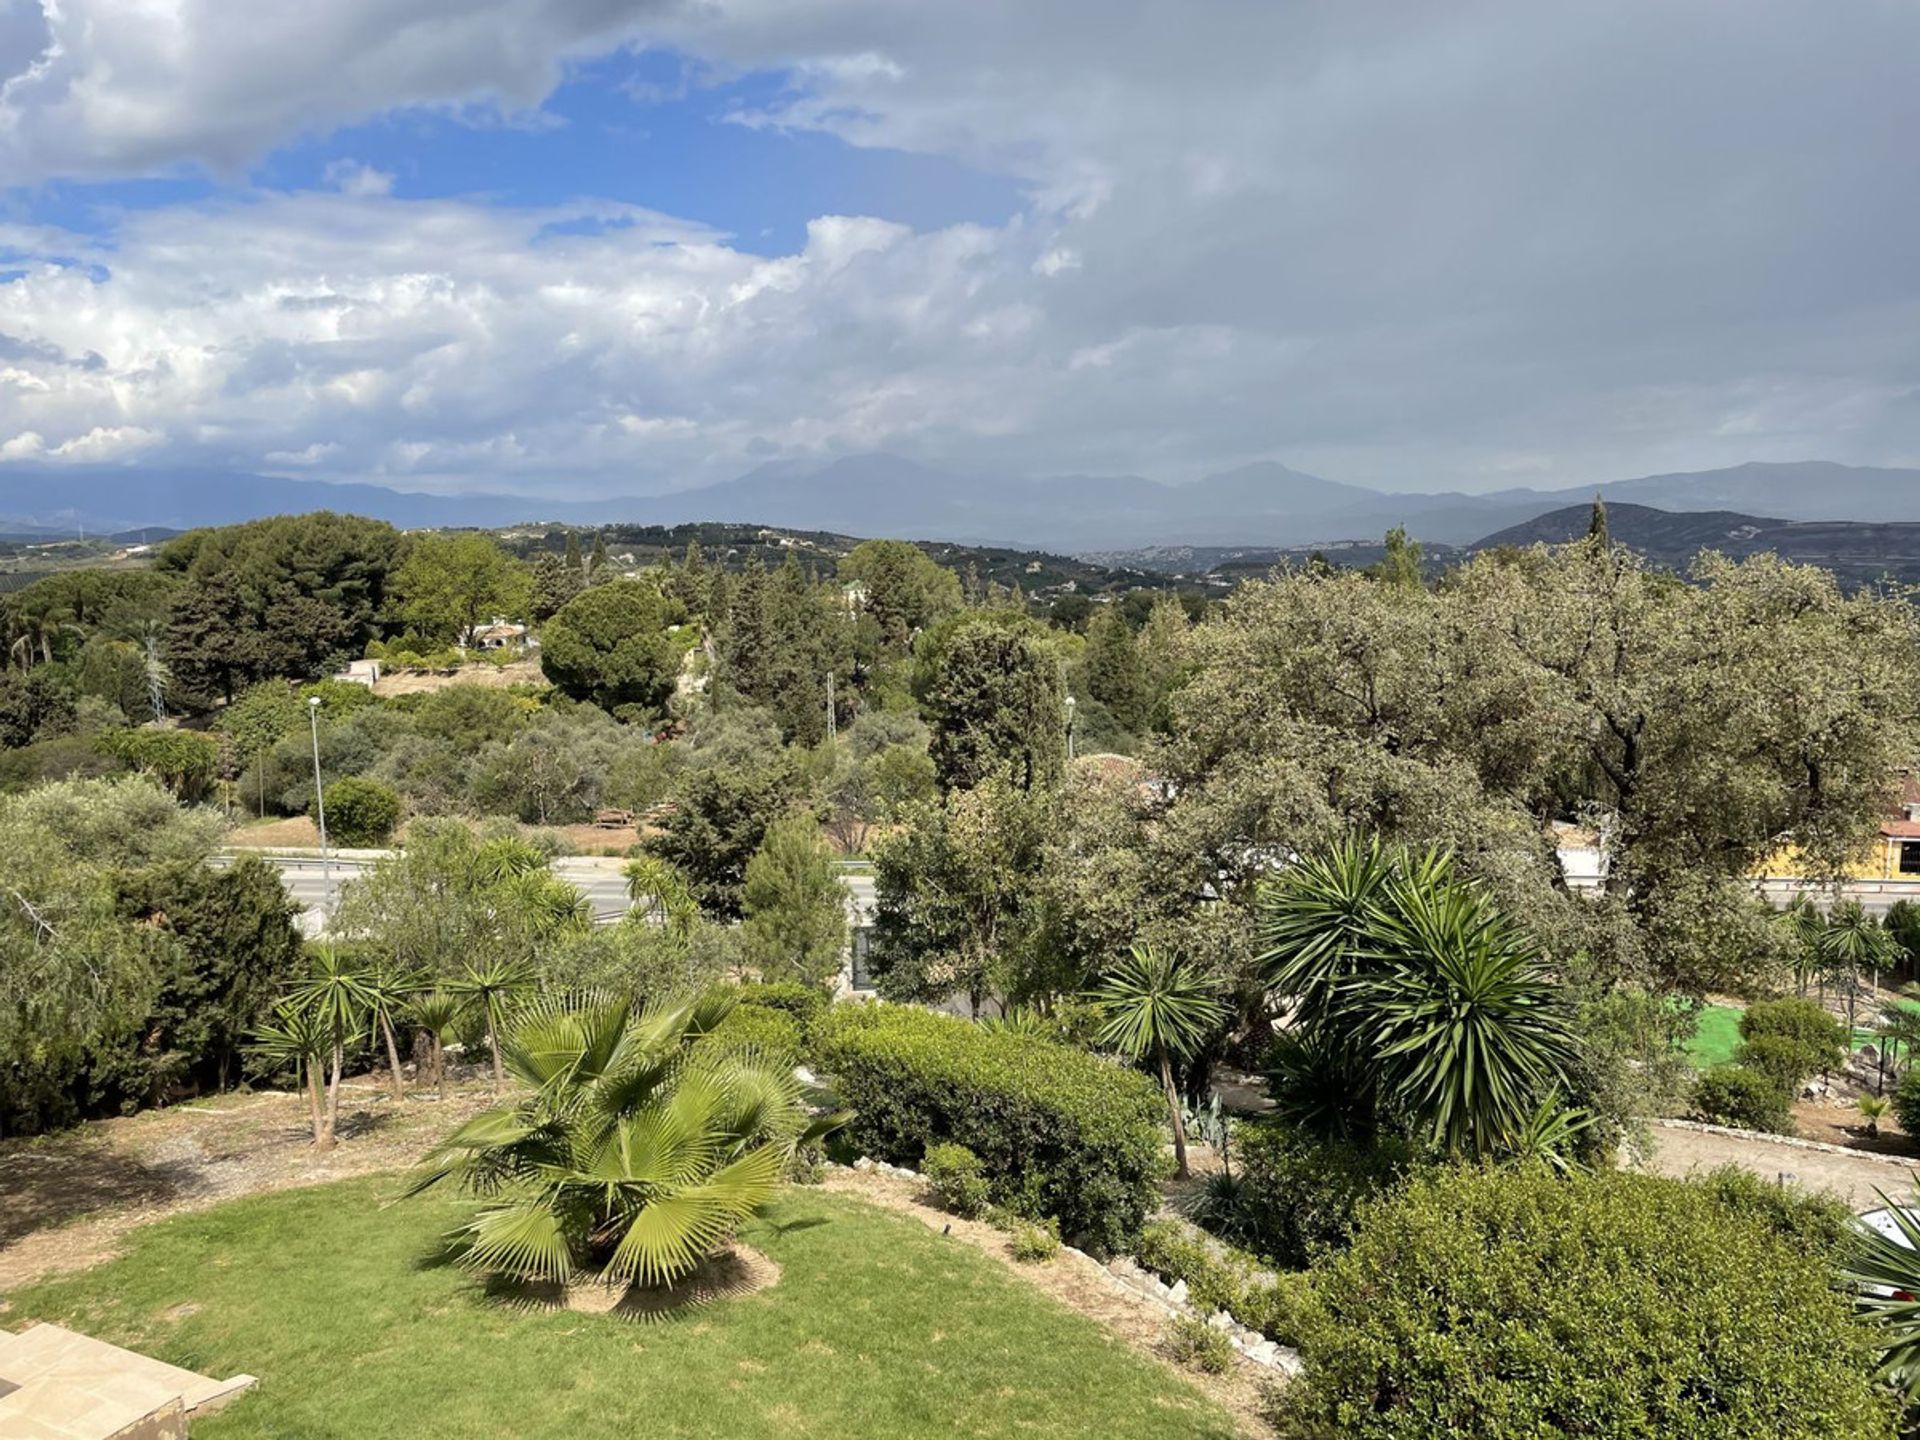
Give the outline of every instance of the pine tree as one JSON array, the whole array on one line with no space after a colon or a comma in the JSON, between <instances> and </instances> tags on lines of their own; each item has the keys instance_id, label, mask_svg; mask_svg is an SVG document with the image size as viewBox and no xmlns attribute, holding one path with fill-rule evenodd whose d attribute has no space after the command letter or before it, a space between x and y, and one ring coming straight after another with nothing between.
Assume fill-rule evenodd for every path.
<instances>
[{"instance_id":1,"label":"pine tree","mask_svg":"<svg viewBox=\"0 0 1920 1440\"><path fill-rule=\"evenodd\" d=\"M608 555L604 531L596 531L588 567L589 576L598 576L608 563Z\"/></svg>"},{"instance_id":2,"label":"pine tree","mask_svg":"<svg viewBox=\"0 0 1920 1440\"><path fill-rule=\"evenodd\" d=\"M563 560L569 570L584 577L586 569L576 532L569 530L566 536Z\"/></svg>"},{"instance_id":3,"label":"pine tree","mask_svg":"<svg viewBox=\"0 0 1920 1440\"><path fill-rule=\"evenodd\" d=\"M1610 545L1610 537L1607 513L1604 500L1601 494L1596 492L1592 507L1587 538L1603 550Z\"/></svg>"},{"instance_id":4,"label":"pine tree","mask_svg":"<svg viewBox=\"0 0 1920 1440\"><path fill-rule=\"evenodd\" d=\"M1106 706L1128 731L1139 731L1145 723L1146 699L1139 651L1130 629L1114 605L1098 606L1087 630L1087 643L1082 662L1086 695Z\"/></svg>"}]
</instances>

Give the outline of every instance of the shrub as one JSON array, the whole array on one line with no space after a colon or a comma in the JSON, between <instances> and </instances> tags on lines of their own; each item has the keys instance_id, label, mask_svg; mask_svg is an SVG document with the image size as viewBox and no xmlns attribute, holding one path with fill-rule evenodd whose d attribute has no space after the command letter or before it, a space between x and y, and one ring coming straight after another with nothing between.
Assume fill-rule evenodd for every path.
<instances>
[{"instance_id":1,"label":"shrub","mask_svg":"<svg viewBox=\"0 0 1920 1440\"><path fill-rule=\"evenodd\" d=\"M1412 1150L1402 1142L1383 1140L1371 1148L1314 1137L1292 1126L1270 1122L1236 1126L1240 1175L1233 1202L1240 1233L1248 1247L1288 1269L1304 1267L1320 1251L1345 1245L1359 1204L1394 1184L1412 1166Z\"/></svg>"},{"instance_id":2,"label":"shrub","mask_svg":"<svg viewBox=\"0 0 1920 1440\"><path fill-rule=\"evenodd\" d=\"M1695 1086L1694 1111L1705 1121L1739 1128L1785 1134L1792 1130L1791 1097L1771 1075L1737 1064L1717 1066L1704 1073Z\"/></svg>"},{"instance_id":3,"label":"shrub","mask_svg":"<svg viewBox=\"0 0 1920 1440\"><path fill-rule=\"evenodd\" d=\"M803 1041L809 1037L813 1027L831 1008L833 1002L822 989L796 981L748 982L737 986L738 998L743 1003L783 1011L793 1017Z\"/></svg>"},{"instance_id":4,"label":"shrub","mask_svg":"<svg viewBox=\"0 0 1920 1440\"><path fill-rule=\"evenodd\" d=\"M1730 1163L1698 1177L1698 1183L1724 1207L1790 1241L1801 1253L1835 1255L1849 1242L1853 1233L1852 1214L1848 1206L1825 1191L1811 1191L1765 1179L1748 1169Z\"/></svg>"},{"instance_id":5,"label":"shrub","mask_svg":"<svg viewBox=\"0 0 1920 1440\"><path fill-rule=\"evenodd\" d=\"M1910 1136L1920 1136L1920 1066L1908 1070L1894 1090L1892 1098L1892 1107L1902 1129Z\"/></svg>"},{"instance_id":6,"label":"shrub","mask_svg":"<svg viewBox=\"0 0 1920 1440\"><path fill-rule=\"evenodd\" d=\"M1765 1226L1733 1215L1704 1186L1621 1171L1561 1178L1542 1167L1437 1171L1367 1209L1350 1249L1314 1269L1315 1314L1304 1344L1305 1373L1286 1390L1278 1408L1290 1432L1362 1439L1457 1433L1492 1440L1560 1434L1604 1435L1619 1440L1741 1440L1762 1435L1789 1440L1891 1440L1892 1402L1873 1384L1871 1340L1830 1285L1824 1256L1800 1253Z\"/></svg>"},{"instance_id":7,"label":"shrub","mask_svg":"<svg viewBox=\"0 0 1920 1440\"><path fill-rule=\"evenodd\" d=\"M1821 1055L1794 1038L1784 1035L1764 1034L1742 1044L1736 1053L1736 1063L1766 1075L1784 1093L1790 1096L1798 1094L1802 1086L1820 1067Z\"/></svg>"},{"instance_id":8,"label":"shrub","mask_svg":"<svg viewBox=\"0 0 1920 1440\"><path fill-rule=\"evenodd\" d=\"M1191 1302L1202 1311L1226 1310L1241 1324L1285 1345L1298 1344L1312 1297L1305 1274L1276 1273L1262 1269L1253 1257L1213 1244L1175 1220L1163 1219L1150 1222L1143 1230L1136 1254L1137 1262L1169 1283L1185 1281Z\"/></svg>"},{"instance_id":9,"label":"shrub","mask_svg":"<svg viewBox=\"0 0 1920 1440\"><path fill-rule=\"evenodd\" d=\"M1228 1334L1191 1315L1175 1315L1169 1324L1165 1344L1166 1351L1175 1361L1212 1374L1224 1374L1231 1368L1235 1352Z\"/></svg>"},{"instance_id":10,"label":"shrub","mask_svg":"<svg viewBox=\"0 0 1920 1440\"><path fill-rule=\"evenodd\" d=\"M383 846L390 840L401 814L401 800L397 793L379 782L362 777L345 777L327 785L324 792L324 805L329 839L333 844L353 848L370 848Z\"/></svg>"},{"instance_id":11,"label":"shrub","mask_svg":"<svg viewBox=\"0 0 1920 1440\"><path fill-rule=\"evenodd\" d=\"M1046 1263L1054 1259L1060 1248L1060 1240L1056 1230L1051 1223L1047 1226L1021 1222L1014 1230L1011 1243L1011 1254L1016 1261L1024 1263Z\"/></svg>"},{"instance_id":12,"label":"shrub","mask_svg":"<svg viewBox=\"0 0 1920 1440\"><path fill-rule=\"evenodd\" d=\"M989 1208L989 1188L981 1170L981 1162L974 1152L962 1145L942 1143L929 1146L922 1161L922 1173L938 1195L944 1208L963 1218L980 1218Z\"/></svg>"},{"instance_id":13,"label":"shrub","mask_svg":"<svg viewBox=\"0 0 1920 1440\"><path fill-rule=\"evenodd\" d=\"M1124 1249L1159 1201L1154 1181L1166 1167L1161 1095L1148 1077L1102 1059L1031 1037L986 1031L963 1020L911 1007L880 1004L836 1007L817 1027L817 1050L823 1067L836 1077L841 1103L859 1112L847 1135L854 1147L897 1163L912 1163L927 1147L947 1140L968 1146L980 1157L993 1200L1027 1216L1057 1215L1064 1233L1091 1248L1111 1252Z\"/></svg>"},{"instance_id":14,"label":"shrub","mask_svg":"<svg viewBox=\"0 0 1920 1440\"><path fill-rule=\"evenodd\" d=\"M739 1003L734 1006L723 1019L701 1042L703 1046L732 1053L750 1052L764 1062L790 1068L799 1062L802 1046L801 1030L789 1013L756 1003Z\"/></svg>"}]
</instances>

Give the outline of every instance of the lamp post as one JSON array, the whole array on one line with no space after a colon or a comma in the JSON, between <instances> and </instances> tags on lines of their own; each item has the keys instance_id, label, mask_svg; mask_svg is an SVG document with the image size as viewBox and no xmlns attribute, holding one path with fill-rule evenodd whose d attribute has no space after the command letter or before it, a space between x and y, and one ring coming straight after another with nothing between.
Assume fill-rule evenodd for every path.
<instances>
[{"instance_id":1,"label":"lamp post","mask_svg":"<svg viewBox=\"0 0 1920 1440\"><path fill-rule=\"evenodd\" d=\"M322 907L323 916L331 903L333 890L330 850L327 831L317 726L321 698L316 695L309 698L309 707L316 800L316 810L323 864L323 881L325 897Z\"/></svg>"},{"instance_id":2,"label":"lamp post","mask_svg":"<svg viewBox=\"0 0 1920 1440\"><path fill-rule=\"evenodd\" d=\"M1067 758L1070 764L1074 759L1074 718L1076 701L1072 695L1068 695L1065 700L1066 724Z\"/></svg>"}]
</instances>

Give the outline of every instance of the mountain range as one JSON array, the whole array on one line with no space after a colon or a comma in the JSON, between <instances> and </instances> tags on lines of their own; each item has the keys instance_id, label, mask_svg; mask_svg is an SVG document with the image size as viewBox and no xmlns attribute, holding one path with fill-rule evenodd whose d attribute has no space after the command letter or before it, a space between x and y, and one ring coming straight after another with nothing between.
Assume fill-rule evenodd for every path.
<instances>
[{"instance_id":1,"label":"mountain range","mask_svg":"<svg viewBox=\"0 0 1920 1440\"><path fill-rule=\"evenodd\" d=\"M1609 501L1672 511L1728 511L1792 521L1920 522L1920 470L1854 467L1825 462L1751 463L1716 471L1658 475L1566 489L1509 489L1487 493L1386 493L1261 462L1174 486L1134 476L1061 476L1033 479L964 474L885 454L862 454L818 465L770 464L715 486L652 496L565 500L490 493L446 497L365 484L182 469L0 466L0 530L19 534L125 531L149 527L185 528L325 508L363 514L410 528L460 526L495 528L533 522L674 524L695 521L735 521L863 535L1014 545L1074 553L1152 546L1296 546L1373 539L1399 524L1424 541L1460 546L1604 495Z\"/></svg>"}]
</instances>

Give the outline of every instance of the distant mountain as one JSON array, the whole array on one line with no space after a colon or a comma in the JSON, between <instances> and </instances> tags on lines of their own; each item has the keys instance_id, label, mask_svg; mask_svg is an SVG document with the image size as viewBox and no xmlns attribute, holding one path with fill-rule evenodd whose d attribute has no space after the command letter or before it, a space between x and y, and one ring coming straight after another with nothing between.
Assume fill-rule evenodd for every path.
<instances>
[{"instance_id":1,"label":"distant mountain","mask_svg":"<svg viewBox=\"0 0 1920 1440\"><path fill-rule=\"evenodd\" d=\"M1888 579L1904 583L1920 583L1920 522L1799 521L1774 519L1729 511L1677 512L1609 500L1607 507L1609 536L1661 564L1679 570L1703 549L1712 549L1736 558L1771 552L1784 558L1829 568L1848 588ZM1482 538L1472 549L1540 543L1565 543L1588 533L1591 504L1565 507Z\"/></svg>"},{"instance_id":2,"label":"distant mountain","mask_svg":"<svg viewBox=\"0 0 1920 1440\"><path fill-rule=\"evenodd\" d=\"M712 487L653 496L558 500L489 493L443 497L362 484L185 470L0 467L0 531L23 535L122 532L153 526L177 529L322 508L356 512L411 528L461 526L494 528L542 520L568 524L732 522L976 544L1030 546L1071 553L1171 546L1290 548L1377 541L1396 524L1430 544L1464 545L1589 499L1595 488L1393 495L1261 462L1174 486L1134 476L1058 476L1038 479L948 470L885 454L863 454L816 465L773 463ZM1597 486L1610 502L1678 512L1726 511L1800 521L1920 522L1920 470L1872 469L1803 462L1743 465L1720 471L1646 477Z\"/></svg>"}]
</instances>

